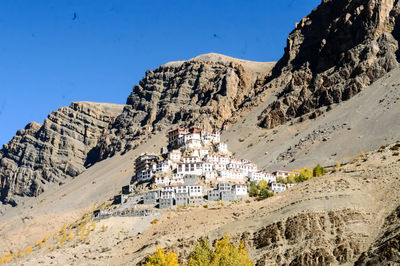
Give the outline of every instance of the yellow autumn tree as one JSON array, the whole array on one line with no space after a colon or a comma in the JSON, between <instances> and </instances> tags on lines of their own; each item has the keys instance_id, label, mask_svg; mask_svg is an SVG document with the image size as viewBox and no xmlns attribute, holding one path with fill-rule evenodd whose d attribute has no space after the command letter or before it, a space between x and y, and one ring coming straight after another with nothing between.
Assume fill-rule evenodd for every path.
<instances>
[{"instance_id":1,"label":"yellow autumn tree","mask_svg":"<svg viewBox=\"0 0 400 266\"><path fill-rule=\"evenodd\" d=\"M298 183L303 182L309 179L313 178L313 169L304 167L303 169L294 170L291 172L296 173L300 173L295 175L293 177L294 182ZM291 175L293 175L292 173Z\"/></svg>"},{"instance_id":2,"label":"yellow autumn tree","mask_svg":"<svg viewBox=\"0 0 400 266\"><path fill-rule=\"evenodd\" d=\"M265 180L261 180L260 182L259 180L258 186L259 190L269 189L268 188L268 182Z\"/></svg>"},{"instance_id":3,"label":"yellow autumn tree","mask_svg":"<svg viewBox=\"0 0 400 266\"><path fill-rule=\"evenodd\" d=\"M32 252L32 246L28 246L25 251L27 255L28 254L31 254Z\"/></svg>"},{"instance_id":4,"label":"yellow autumn tree","mask_svg":"<svg viewBox=\"0 0 400 266\"><path fill-rule=\"evenodd\" d=\"M40 250L43 246L43 243L44 242L40 241L37 243L37 246Z\"/></svg>"},{"instance_id":5,"label":"yellow autumn tree","mask_svg":"<svg viewBox=\"0 0 400 266\"><path fill-rule=\"evenodd\" d=\"M214 247L214 251L210 248L209 243L207 239L203 239L198 242L194 250L190 255L188 261L188 266L203 266L210 265L219 266L224 265L228 266L229 265L248 266L253 265L253 262L249 259L247 255L247 251L244 247L243 241L239 246L236 246L230 242L229 234L225 234L221 239L215 242Z\"/></svg>"},{"instance_id":6,"label":"yellow autumn tree","mask_svg":"<svg viewBox=\"0 0 400 266\"><path fill-rule=\"evenodd\" d=\"M163 249L159 247L153 255L148 256L145 266L176 266L180 265L178 262L178 258L177 254L173 251L166 253Z\"/></svg>"},{"instance_id":7,"label":"yellow autumn tree","mask_svg":"<svg viewBox=\"0 0 400 266\"><path fill-rule=\"evenodd\" d=\"M190 255L188 261L188 266L208 266L211 262L213 252L210 246L208 239L204 238L197 242L193 252Z\"/></svg>"},{"instance_id":8,"label":"yellow autumn tree","mask_svg":"<svg viewBox=\"0 0 400 266\"><path fill-rule=\"evenodd\" d=\"M2 263L8 263L12 258L12 254L10 253L5 253L3 258L2 259Z\"/></svg>"},{"instance_id":9,"label":"yellow autumn tree","mask_svg":"<svg viewBox=\"0 0 400 266\"><path fill-rule=\"evenodd\" d=\"M295 177L293 174L291 174L286 178L288 184L289 183L295 183L296 182Z\"/></svg>"},{"instance_id":10,"label":"yellow autumn tree","mask_svg":"<svg viewBox=\"0 0 400 266\"><path fill-rule=\"evenodd\" d=\"M221 239L215 241L213 248L211 248L208 239L204 238L197 242L193 252L189 255L187 265L190 266L228 266L232 265L239 266L250 266L254 265L248 256L248 253L244 246L243 241L237 246L230 242L229 234L225 234ZM157 248L156 252L152 255L149 255L146 260L146 266L173 266L180 265L178 262L178 255L173 251L167 253L161 248Z\"/></svg>"},{"instance_id":11,"label":"yellow autumn tree","mask_svg":"<svg viewBox=\"0 0 400 266\"><path fill-rule=\"evenodd\" d=\"M69 232L68 235L68 239L71 243L74 237L73 233L71 232Z\"/></svg>"},{"instance_id":12,"label":"yellow autumn tree","mask_svg":"<svg viewBox=\"0 0 400 266\"><path fill-rule=\"evenodd\" d=\"M229 234L225 234L222 239L218 240L214 245L215 250L212 256L212 259L210 265L220 266L223 265L231 265L250 266L254 263L249 259L247 255L247 251L244 247L244 243L242 241L239 246L236 246L230 242Z\"/></svg>"}]
</instances>

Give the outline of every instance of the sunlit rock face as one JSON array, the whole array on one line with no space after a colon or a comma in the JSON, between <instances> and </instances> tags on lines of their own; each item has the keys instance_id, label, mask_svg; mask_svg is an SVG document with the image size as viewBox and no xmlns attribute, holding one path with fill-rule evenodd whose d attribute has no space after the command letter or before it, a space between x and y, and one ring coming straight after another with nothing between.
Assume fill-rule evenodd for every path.
<instances>
[{"instance_id":1,"label":"sunlit rock face","mask_svg":"<svg viewBox=\"0 0 400 266\"><path fill-rule=\"evenodd\" d=\"M113 155L117 152L132 149L150 133L169 128L174 125L198 126L208 130L221 129L237 120L239 114L249 109L249 104L244 107L244 103L250 101L255 94L255 85L257 78L270 70L273 63L264 63L245 61L217 54L208 54L199 56L187 61L171 62L159 67L152 71L147 71L145 77L136 85L127 100L127 105L122 114L118 117L110 130L110 133L105 135L98 146L98 158L103 159ZM253 69L261 68L260 74Z\"/></svg>"},{"instance_id":2,"label":"sunlit rock face","mask_svg":"<svg viewBox=\"0 0 400 266\"><path fill-rule=\"evenodd\" d=\"M52 183L62 184L64 179L71 177L75 177L85 170L84 164L87 159L87 154L97 143L98 139L108 126L122 110L123 105L103 104L84 102L74 102L68 107L62 107L50 114L43 124L31 122L23 130L19 130L12 140L1 149L0 154L0 200L4 203L9 203L13 205L17 203L13 195L22 196L36 196L45 190L47 184Z\"/></svg>"},{"instance_id":3,"label":"sunlit rock face","mask_svg":"<svg viewBox=\"0 0 400 266\"><path fill-rule=\"evenodd\" d=\"M269 105L259 116L259 125L266 128L273 128L293 118L302 116L311 117L317 116L337 103L350 99L365 87L391 70L398 66L398 52L400 5L396 0L324 0L320 5L298 23L287 39L287 46L283 57L277 64L266 82L266 87L275 86L282 86L283 88L276 101Z\"/></svg>"}]
</instances>

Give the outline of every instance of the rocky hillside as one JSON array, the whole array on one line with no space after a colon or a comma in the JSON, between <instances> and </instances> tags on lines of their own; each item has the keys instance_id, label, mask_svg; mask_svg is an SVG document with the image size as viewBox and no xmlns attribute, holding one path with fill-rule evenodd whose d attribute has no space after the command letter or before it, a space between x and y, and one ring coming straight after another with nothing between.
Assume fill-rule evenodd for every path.
<instances>
[{"instance_id":1,"label":"rocky hillside","mask_svg":"<svg viewBox=\"0 0 400 266\"><path fill-rule=\"evenodd\" d=\"M310 180L287 191L264 201L247 204L234 204L225 209L202 211L193 210L190 214L180 214L171 222L166 216L162 225L141 236L150 238L140 243L146 243L145 248L150 250L159 244L181 252L181 256L185 257L192 246L193 238L206 235L211 240L221 236L225 232L229 232L234 239L245 241L250 255L257 265L331 265L359 263L361 265L370 265L396 263L400 261L398 250L399 236L399 221L398 212L400 200L396 192L400 185L399 153L392 150L396 144L376 152L364 155L322 177ZM132 258L144 253L139 247ZM192 228L198 228L200 232L193 232ZM158 237L150 241L151 235ZM172 226L183 226L177 228Z\"/></svg>"},{"instance_id":2,"label":"rocky hillside","mask_svg":"<svg viewBox=\"0 0 400 266\"><path fill-rule=\"evenodd\" d=\"M187 61L171 62L159 67L152 71L147 71L145 77L136 85L127 100L127 105L122 113L116 120L109 132L102 139L97 149L99 159L103 159L118 152L132 149L152 132L157 132L178 124L195 125L208 129L220 129L236 121L237 116L248 109L243 108L243 103L252 99L255 94L255 88L258 78L265 75L272 68L273 63L252 62L233 58L217 54L208 54L199 56Z\"/></svg>"},{"instance_id":3,"label":"rocky hillside","mask_svg":"<svg viewBox=\"0 0 400 266\"><path fill-rule=\"evenodd\" d=\"M48 183L62 184L67 177L76 177L85 170L84 165L88 153L97 143L98 139L108 126L122 110L123 106L119 105L82 102L74 102L68 107L62 107L58 110L50 114L43 124L33 122L28 124L23 130L19 130L16 135L8 144L4 145L0 152L0 200L4 203L9 203L13 205L17 204L17 196L36 196L42 192Z\"/></svg>"},{"instance_id":4,"label":"rocky hillside","mask_svg":"<svg viewBox=\"0 0 400 266\"><path fill-rule=\"evenodd\" d=\"M300 117L314 117L333 107L338 103L349 99L389 71L398 66L399 55L398 50L400 12L400 2L393 0L323 0L321 4L299 23L289 36L287 42L284 55L274 68L271 75L267 78L265 88L282 86L282 90L279 94L278 99L269 105L259 116L259 125L266 128L273 128L293 118Z\"/></svg>"},{"instance_id":5,"label":"rocky hillside","mask_svg":"<svg viewBox=\"0 0 400 266\"><path fill-rule=\"evenodd\" d=\"M400 205L385 219L381 232L372 244L367 251L363 252L360 257L355 264L358 265L380 265L393 263L400 264L400 252L399 254L400 246Z\"/></svg>"},{"instance_id":6,"label":"rocky hillside","mask_svg":"<svg viewBox=\"0 0 400 266\"><path fill-rule=\"evenodd\" d=\"M244 241L250 257L258 265L337 265L341 264L376 265L397 265L400 260L398 251L399 233L399 213L400 199L397 193L400 187L400 170L398 146L400 142L373 152L366 153L337 168L331 168L326 175L314 178L270 198L260 201L253 200L222 204L208 202L206 207L190 207L183 209L161 211L160 215L145 217L114 217L96 222L96 227L85 243L75 239L54 250L49 249L54 243L49 240L46 248L38 249L14 262L18 264L31 265L44 264L127 265L136 264L158 247L176 251L183 261L193 249L195 241L201 237L207 237L212 241L227 232L235 242ZM18 243L12 249L20 249L60 230L65 223L69 224L82 217L83 212L73 213L75 209L60 209L60 206L82 203L90 210L90 197L99 196L97 182L94 186L92 181L102 179L105 173L109 173L110 169L105 168L93 169L117 158L117 155L88 169L81 179L71 181L86 193L76 193L76 189L64 190L66 196L61 198L46 192L24 206L18 206L18 211L7 213L0 221L0 236L7 244L2 248L11 247L10 243ZM117 171L108 177L111 182L124 171ZM49 220L49 213L56 217L62 217ZM159 220L157 224L150 224L153 219Z\"/></svg>"}]
</instances>

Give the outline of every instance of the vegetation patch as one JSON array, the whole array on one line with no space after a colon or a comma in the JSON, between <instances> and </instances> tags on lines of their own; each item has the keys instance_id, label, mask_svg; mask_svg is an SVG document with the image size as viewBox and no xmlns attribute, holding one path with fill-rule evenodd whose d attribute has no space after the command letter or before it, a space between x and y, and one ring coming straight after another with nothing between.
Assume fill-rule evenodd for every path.
<instances>
[{"instance_id":1,"label":"vegetation patch","mask_svg":"<svg viewBox=\"0 0 400 266\"><path fill-rule=\"evenodd\" d=\"M396 144L390 148L392 151L399 151L400 149L400 144Z\"/></svg>"},{"instance_id":2,"label":"vegetation patch","mask_svg":"<svg viewBox=\"0 0 400 266\"><path fill-rule=\"evenodd\" d=\"M248 256L248 251L245 249L243 241L237 246L233 244L230 240L229 234L225 234L222 238L216 241L212 247L208 239L204 238L198 241L195 245L194 249L190 254L186 265L190 266L207 265L232 265L249 266L254 264ZM166 252L165 250L159 247L154 254L150 255L146 258L145 266L170 266L185 265L180 263L179 262L179 258L175 251Z\"/></svg>"},{"instance_id":3,"label":"vegetation patch","mask_svg":"<svg viewBox=\"0 0 400 266\"><path fill-rule=\"evenodd\" d=\"M256 197L260 199L263 199L268 198L273 196L274 194L269 188L268 182L264 180L261 180L257 185L256 182L250 182L249 196L252 197Z\"/></svg>"}]
</instances>

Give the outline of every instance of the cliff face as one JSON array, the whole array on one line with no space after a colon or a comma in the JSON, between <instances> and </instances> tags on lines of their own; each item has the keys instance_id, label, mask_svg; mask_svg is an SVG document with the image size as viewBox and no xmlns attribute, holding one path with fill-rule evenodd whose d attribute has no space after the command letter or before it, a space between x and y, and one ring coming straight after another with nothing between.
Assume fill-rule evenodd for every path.
<instances>
[{"instance_id":1,"label":"cliff face","mask_svg":"<svg viewBox=\"0 0 400 266\"><path fill-rule=\"evenodd\" d=\"M294 264L295 265L327 265L344 263L356 260L365 246L360 239L364 238L363 232L356 232L347 230L347 225L357 223L369 223L371 219L364 213L349 209L343 209L327 212L310 212L297 215L267 226L254 234L254 248L261 250L262 256L257 260L257 265L267 265L275 263L282 265Z\"/></svg>"},{"instance_id":2,"label":"cliff face","mask_svg":"<svg viewBox=\"0 0 400 266\"><path fill-rule=\"evenodd\" d=\"M76 102L67 107L62 107L58 110L50 114L43 124L33 122L28 124L23 130L19 130L16 135L8 144L4 145L0 152L0 200L5 203L16 204L14 195L23 196L36 196L44 190L47 183L61 183L68 177L75 177L85 170L84 164L87 159L87 154L97 143L99 137L114 119L122 110L122 106L118 105L83 102Z\"/></svg>"},{"instance_id":3,"label":"cliff face","mask_svg":"<svg viewBox=\"0 0 400 266\"><path fill-rule=\"evenodd\" d=\"M278 99L267 107L259 117L259 125L266 128L273 128L293 118L305 115L314 117L322 113L325 107L331 108L335 104L349 99L359 92L365 87L394 68L398 65L398 50L400 11L399 1L391 0L324 0L313 12L298 23L295 30L289 35L284 55L273 70L271 75L266 82L266 87L277 86L283 86L283 91L279 94Z\"/></svg>"},{"instance_id":4,"label":"cliff face","mask_svg":"<svg viewBox=\"0 0 400 266\"><path fill-rule=\"evenodd\" d=\"M168 63L151 71L147 71L145 77L134 88L127 100L127 105L122 113L116 120L109 132L102 139L96 151L100 160L117 152L131 149L151 132L167 129L173 125L182 124L189 126L198 126L208 129L220 129L231 123L235 122L239 114L247 109L241 106L255 95L254 87L258 76L265 75L271 68L273 64L246 61L215 54L206 54L187 61L175 62Z\"/></svg>"}]
</instances>

